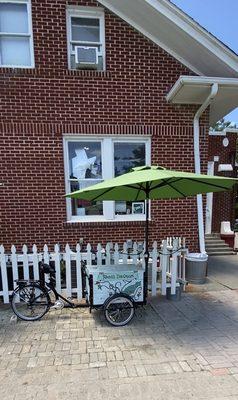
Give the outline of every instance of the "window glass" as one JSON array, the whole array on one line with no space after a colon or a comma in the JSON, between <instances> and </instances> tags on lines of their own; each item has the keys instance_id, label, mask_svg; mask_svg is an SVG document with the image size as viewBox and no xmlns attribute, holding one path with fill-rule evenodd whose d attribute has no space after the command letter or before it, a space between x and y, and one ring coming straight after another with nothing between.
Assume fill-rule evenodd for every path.
<instances>
[{"instance_id":1,"label":"window glass","mask_svg":"<svg viewBox=\"0 0 238 400\"><path fill-rule=\"evenodd\" d=\"M25 4L7 3L3 3L1 4L0 5L0 32L9 33L28 33L29 29L28 26L28 22L27 5Z\"/></svg>"},{"instance_id":2,"label":"window glass","mask_svg":"<svg viewBox=\"0 0 238 400\"><path fill-rule=\"evenodd\" d=\"M72 25L72 39L73 41L94 42L100 42L100 32L99 19L87 18L80 18L72 17L71 21Z\"/></svg>"},{"instance_id":3,"label":"window glass","mask_svg":"<svg viewBox=\"0 0 238 400\"><path fill-rule=\"evenodd\" d=\"M105 179L110 179L113 175L118 176L129 171L134 167L145 165L149 158L148 149L149 151L148 139L143 139L136 141L131 139L122 141L115 140L115 138L106 136L93 139L83 137L72 137L66 141L67 156L66 171L67 182L66 193L73 192L101 182ZM113 200L101 202L96 199L92 202L78 199L67 199L67 213L69 220L76 221L99 221L105 219L109 221L116 220L143 220L145 216L145 202L138 200L133 202L125 201L118 201L114 202Z\"/></svg>"},{"instance_id":4,"label":"window glass","mask_svg":"<svg viewBox=\"0 0 238 400\"><path fill-rule=\"evenodd\" d=\"M68 142L69 166L69 171L70 187L71 192L82 189L102 181L102 165L101 146L101 142L80 141L80 142ZM93 202L77 199L72 199L72 216L101 215L103 214L103 203L99 201Z\"/></svg>"},{"instance_id":5,"label":"window glass","mask_svg":"<svg viewBox=\"0 0 238 400\"><path fill-rule=\"evenodd\" d=\"M128 172L134 167L141 166L146 164L145 153L145 143L135 143L119 142L114 144L114 172L116 177L120 175Z\"/></svg>"},{"instance_id":6,"label":"window glass","mask_svg":"<svg viewBox=\"0 0 238 400\"><path fill-rule=\"evenodd\" d=\"M82 7L80 7L68 10L68 47L69 55L68 53L69 67L70 69L89 70L97 70L101 71L105 69L105 40L104 15L103 11L91 11L88 7L84 7L85 10L80 11ZM77 61L75 46L91 47L95 47L98 49L97 56L97 61L95 64L86 62L87 51L85 51L85 59L81 62Z\"/></svg>"},{"instance_id":7,"label":"window glass","mask_svg":"<svg viewBox=\"0 0 238 400\"><path fill-rule=\"evenodd\" d=\"M146 164L146 150L145 143L133 143L119 142L114 144L114 173L116 177L120 175L128 172L134 167L142 166ZM115 215L145 214L145 207L144 202L140 202L136 201L135 202L121 201L115 201Z\"/></svg>"},{"instance_id":8,"label":"window glass","mask_svg":"<svg viewBox=\"0 0 238 400\"><path fill-rule=\"evenodd\" d=\"M0 54L1 64L6 65L13 65L26 66L31 64L30 47L28 38L10 37L11 36L3 37L0 36Z\"/></svg>"}]
</instances>

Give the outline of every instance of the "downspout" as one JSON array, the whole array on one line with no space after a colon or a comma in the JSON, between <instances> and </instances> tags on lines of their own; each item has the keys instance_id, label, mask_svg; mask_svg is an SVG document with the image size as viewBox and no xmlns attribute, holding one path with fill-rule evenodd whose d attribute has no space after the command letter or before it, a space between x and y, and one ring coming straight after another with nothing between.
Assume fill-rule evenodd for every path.
<instances>
[{"instance_id":1,"label":"downspout","mask_svg":"<svg viewBox=\"0 0 238 400\"><path fill-rule=\"evenodd\" d=\"M213 83L211 87L211 92L207 98L195 114L193 123L194 131L194 153L195 169L195 173L200 174L201 172L200 147L200 137L199 139L200 131L200 117L211 103L216 96L218 92L219 87L217 83ZM206 253L205 246L204 226L203 211L203 207L202 194L197 195L197 209L198 219L199 241L200 253Z\"/></svg>"}]
</instances>

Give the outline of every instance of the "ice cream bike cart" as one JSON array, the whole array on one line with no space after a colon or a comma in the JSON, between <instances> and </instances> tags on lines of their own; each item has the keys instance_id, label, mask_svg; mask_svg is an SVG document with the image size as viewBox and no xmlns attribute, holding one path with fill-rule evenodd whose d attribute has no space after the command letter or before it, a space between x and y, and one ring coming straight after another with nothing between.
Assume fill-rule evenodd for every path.
<instances>
[{"instance_id":1,"label":"ice cream bike cart","mask_svg":"<svg viewBox=\"0 0 238 400\"><path fill-rule=\"evenodd\" d=\"M111 324L115 326L122 326L127 324L134 317L136 305L137 306L145 304L145 270L142 265L142 262L137 264L123 264L106 266L95 266L91 265L85 267L85 297L90 309L96 308L103 308L106 320Z\"/></svg>"}]
</instances>

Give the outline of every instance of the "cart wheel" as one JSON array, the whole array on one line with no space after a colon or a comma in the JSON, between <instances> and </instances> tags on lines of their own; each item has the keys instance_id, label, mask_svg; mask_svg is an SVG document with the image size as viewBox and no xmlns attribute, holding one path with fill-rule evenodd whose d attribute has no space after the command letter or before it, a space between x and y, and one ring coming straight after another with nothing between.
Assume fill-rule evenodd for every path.
<instances>
[{"instance_id":1,"label":"cart wheel","mask_svg":"<svg viewBox=\"0 0 238 400\"><path fill-rule=\"evenodd\" d=\"M111 325L116 326L123 326L130 322L133 317L135 312L133 300L128 296L124 294L115 294L112 296L105 302L104 307L104 314L106 319Z\"/></svg>"}]
</instances>

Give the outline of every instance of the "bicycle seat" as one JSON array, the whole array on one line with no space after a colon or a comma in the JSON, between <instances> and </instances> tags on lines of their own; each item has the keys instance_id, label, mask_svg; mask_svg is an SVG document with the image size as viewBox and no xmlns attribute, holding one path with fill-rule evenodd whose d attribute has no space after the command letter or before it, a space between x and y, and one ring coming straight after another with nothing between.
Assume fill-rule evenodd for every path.
<instances>
[{"instance_id":1,"label":"bicycle seat","mask_svg":"<svg viewBox=\"0 0 238 400\"><path fill-rule=\"evenodd\" d=\"M41 270L46 274L54 274L55 272L55 270L53 266L49 264L43 263L41 261L40 266Z\"/></svg>"}]
</instances>

